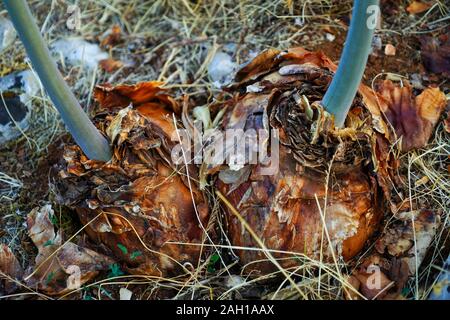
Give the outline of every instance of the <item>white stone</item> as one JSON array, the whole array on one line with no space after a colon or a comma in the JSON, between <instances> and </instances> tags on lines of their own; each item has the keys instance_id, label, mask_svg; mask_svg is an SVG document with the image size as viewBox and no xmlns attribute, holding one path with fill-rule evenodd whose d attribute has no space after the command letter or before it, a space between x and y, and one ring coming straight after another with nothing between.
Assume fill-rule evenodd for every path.
<instances>
[{"instance_id":1,"label":"white stone","mask_svg":"<svg viewBox=\"0 0 450 320\"><path fill-rule=\"evenodd\" d=\"M120 288L119 292L120 298L120 300L131 300L131 299L133 293L129 290L125 288Z\"/></svg>"},{"instance_id":2,"label":"white stone","mask_svg":"<svg viewBox=\"0 0 450 320\"><path fill-rule=\"evenodd\" d=\"M211 61L208 67L208 74L214 85L219 88L223 87L231 83L234 77L234 74L237 68L237 64L232 61L232 57L228 54L222 51L218 51L214 56Z\"/></svg>"},{"instance_id":3,"label":"white stone","mask_svg":"<svg viewBox=\"0 0 450 320\"><path fill-rule=\"evenodd\" d=\"M81 38L66 38L64 39L60 39L51 44L51 49L52 53L58 58L61 54L64 57L66 62L73 66L77 66L81 65L85 66L90 69L95 69L100 61L109 58L108 54L100 49L100 47L96 44L90 43Z\"/></svg>"}]
</instances>

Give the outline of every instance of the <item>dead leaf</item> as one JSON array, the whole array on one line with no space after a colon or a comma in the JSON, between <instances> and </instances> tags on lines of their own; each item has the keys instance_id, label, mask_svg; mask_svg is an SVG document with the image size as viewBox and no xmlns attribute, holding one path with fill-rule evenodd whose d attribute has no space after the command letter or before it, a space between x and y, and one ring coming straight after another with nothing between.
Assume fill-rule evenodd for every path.
<instances>
[{"instance_id":1,"label":"dead leaf","mask_svg":"<svg viewBox=\"0 0 450 320\"><path fill-rule=\"evenodd\" d=\"M415 276L417 268L421 264L434 237L440 224L440 216L435 212L428 210L418 210L400 213L396 216L396 220L388 226L381 237L377 241L373 251L362 263L359 267L352 275L357 278L360 282L353 285L355 289L359 287L359 291L367 298L372 300L376 295L378 299L398 299L403 288L411 276ZM373 286L374 282L378 281L379 286ZM414 231L412 220L414 218ZM380 294L384 287L386 289ZM385 287L389 284L389 288Z\"/></svg>"},{"instance_id":2,"label":"dead leaf","mask_svg":"<svg viewBox=\"0 0 450 320\"><path fill-rule=\"evenodd\" d=\"M400 213L396 215L397 220L386 230L384 234L376 243L375 248L381 254L387 253L393 257L408 257L409 272L412 276L416 270L416 256L419 267L435 234L440 223L440 216L432 211L426 210L418 210ZM414 219L414 233L412 219Z\"/></svg>"},{"instance_id":3,"label":"dead leaf","mask_svg":"<svg viewBox=\"0 0 450 320\"><path fill-rule=\"evenodd\" d=\"M273 68L280 62L277 58L282 51L275 49L267 49L259 54L252 60L242 68L236 73L236 82L245 82L252 79L256 79L261 73L266 73Z\"/></svg>"},{"instance_id":4,"label":"dead leaf","mask_svg":"<svg viewBox=\"0 0 450 320\"><path fill-rule=\"evenodd\" d=\"M408 13L413 14L418 14L423 12L429 9L432 5L431 3L426 3L419 1L412 1L406 9Z\"/></svg>"},{"instance_id":5,"label":"dead leaf","mask_svg":"<svg viewBox=\"0 0 450 320\"><path fill-rule=\"evenodd\" d=\"M369 265L364 272L360 270L355 276L360 282L360 291L363 296L370 300L375 299L381 299L388 294L388 289L391 285L392 281L382 272L377 270L378 266L374 265Z\"/></svg>"},{"instance_id":6,"label":"dead leaf","mask_svg":"<svg viewBox=\"0 0 450 320\"><path fill-rule=\"evenodd\" d=\"M350 300L359 300L361 299L359 294L358 294L360 287L361 283L356 276L350 275L352 276L348 276L347 281L350 287L351 288L345 287L343 288L344 292L345 299Z\"/></svg>"},{"instance_id":7,"label":"dead leaf","mask_svg":"<svg viewBox=\"0 0 450 320\"><path fill-rule=\"evenodd\" d=\"M107 33L106 37L102 40L100 45L105 48L111 48L118 44L122 41L122 34L121 29L119 25L114 25L112 29Z\"/></svg>"},{"instance_id":8,"label":"dead leaf","mask_svg":"<svg viewBox=\"0 0 450 320\"><path fill-rule=\"evenodd\" d=\"M109 58L110 59L105 59L100 61L99 64L102 69L109 73L111 73L119 69L124 66L124 63L122 61Z\"/></svg>"},{"instance_id":9,"label":"dead leaf","mask_svg":"<svg viewBox=\"0 0 450 320\"><path fill-rule=\"evenodd\" d=\"M420 38L421 46L421 55L423 64L428 71L434 73L441 73L445 75L450 76L450 33L446 33L438 37L434 36L423 36Z\"/></svg>"},{"instance_id":10,"label":"dead leaf","mask_svg":"<svg viewBox=\"0 0 450 320\"><path fill-rule=\"evenodd\" d=\"M19 281L22 280L23 270L19 262L9 247L1 243L0 248L0 295L4 294L2 293L8 294L13 292L17 289L17 285L13 282L7 279L8 277Z\"/></svg>"},{"instance_id":11,"label":"dead leaf","mask_svg":"<svg viewBox=\"0 0 450 320\"><path fill-rule=\"evenodd\" d=\"M35 259L35 265L29 271L30 276L25 278L27 285L50 295L64 294L78 288L85 283L97 275L99 271L108 269L114 260L88 249L82 248L71 242L62 243L61 233L55 231L51 218L54 214L51 204L36 208L31 211L27 218L29 236L38 249L38 253Z\"/></svg>"},{"instance_id":12,"label":"dead leaf","mask_svg":"<svg viewBox=\"0 0 450 320\"><path fill-rule=\"evenodd\" d=\"M103 85L97 85L94 91L94 97L102 109L118 109L126 107L132 104L135 108L142 104L158 103L165 107L170 111L179 112L179 106L175 100L165 93L167 90L161 87L164 83L155 81L151 81L149 82L142 82L135 85L122 85L112 86L107 84Z\"/></svg>"},{"instance_id":13,"label":"dead leaf","mask_svg":"<svg viewBox=\"0 0 450 320\"><path fill-rule=\"evenodd\" d=\"M378 90L384 102L381 106L384 113L390 125L394 130L397 138L402 138L401 143L401 147L402 151L407 151L425 146L430 138L439 119L446 105L446 98L444 93L437 88L426 88L420 95L415 96L409 83L405 81L402 86L395 84L389 80L383 81ZM395 141L391 140L391 143Z\"/></svg>"}]
</instances>

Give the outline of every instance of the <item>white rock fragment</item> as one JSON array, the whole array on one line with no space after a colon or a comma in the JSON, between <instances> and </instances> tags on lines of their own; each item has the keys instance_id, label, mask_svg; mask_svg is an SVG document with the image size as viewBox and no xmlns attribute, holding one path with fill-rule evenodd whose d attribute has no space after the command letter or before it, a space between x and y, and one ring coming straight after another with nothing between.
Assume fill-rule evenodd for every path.
<instances>
[{"instance_id":1,"label":"white rock fragment","mask_svg":"<svg viewBox=\"0 0 450 320\"><path fill-rule=\"evenodd\" d=\"M218 51L214 56L211 61L208 67L208 74L213 83L215 87L220 88L225 86L231 83L234 77L234 74L237 68L237 64L232 61L232 57L228 54L222 51Z\"/></svg>"},{"instance_id":2,"label":"white rock fragment","mask_svg":"<svg viewBox=\"0 0 450 320\"><path fill-rule=\"evenodd\" d=\"M249 84L246 88L246 92L249 93L254 93L263 92L261 91L265 88L264 87L254 84L250 85Z\"/></svg>"},{"instance_id":3,"label":"white rock fragment","mask_svg":"<svg viewBox=\"0 0 450 320\"><path fill-rule=\"evenodd\" d=\"M0 78L0 92L12 91L16 92L20 97L22 103L26 104L38 93L40 88L40 84L39 80L31 70L24 70L24 71L12 73L4 77Z\"/></svg>"},{"instance_id":4,"label":"white rock fragment","mask_svg":"<svg viewBox=\"0 0 450 320\"><path fill-rule=\"evenodd\" d=\"M12 95L4 96L2 101L0 99L0 145L17 138L29 128L29 120L31 112L31 100L38 93L40 86L39 81L31 70L19 71L0 78L0 92L9 92L14 94Z\"/></svg>"},{"instance_id":5,"label":"white rock fragment","mask_svg":"<svg viewBox=\"0 0 450 320\"><path fill-rule=\"evenodd\" d=\"M12 97L5 97L0 100L0 145L1 145L19 137L24 131L28 129L29 125L30 111L20 100L18 96Z\"/></svg>"},{"instance_id":6,"label":"white rock fragment","mask_svg":"<svg viewBox=\"0 0 450 320\"><path fill-rule=\"evenodd\" d=\"M0 52L4 51L7 48L15 41L16 37L16 32L14 27L11 21L3 17L0 17Z\"/></svg>"},{"instance_id":7,"label":"white rock fragment","mask_svg":"<svg viewBox=\"0 0 450 320\"><path fill-rule=\"evenodd\" d=\"M294 25L299 26L300 26L300 27L304 25L304 20L302 18L298 17L297 16L294 20Z\"/></svg>"},{"instance_id":8,"label":"white rock fragment","mask_svg":"<svg viewBox=\"0 0 450 320\"><path fill-rule=\"evenodd\" d=\"M326 39L330 42L333 42L334 41L336 37L332 34L330 33L326 33L325 35Z\"/></svg>"},{"instance_id":9,"label":"white rock fragment","mask_svg":"<svg viewBox=\"0 0 450 320\"><path fill-rule=\"evenodd\" d=\"M109 55L105 52L101 50L97 44L90 43L81 38L66 38L64 39L60 39L56 41L51 45L51 49L52 53L58 57L61 55L63 56L66 62L74 66L83 65L90 69L95 69L98 65L101 60L108 59Z\"/></svg>"},{"instance_id":10,"label":"white rock fragment","mask_svg":"<svg viewBox=\"0 0 450 320\"><path fill-rule=\"evenodd\" d=\"M132 296L133 293L129 290L125 288L120 288L119 292L120 300L131 300Z\"/></svg>"}]
</instances>

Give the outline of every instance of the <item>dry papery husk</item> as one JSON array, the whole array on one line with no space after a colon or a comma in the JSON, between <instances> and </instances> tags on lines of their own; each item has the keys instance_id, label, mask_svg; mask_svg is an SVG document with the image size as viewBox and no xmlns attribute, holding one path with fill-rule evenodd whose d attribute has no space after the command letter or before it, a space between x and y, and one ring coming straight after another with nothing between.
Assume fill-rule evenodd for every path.
<instances>
[{"instance_id":1,"label":"dry papery husk","mask_svg":"<svg viewBox=\"0 0 450 320\"><path fill-rule=\"evenodd\" d=\"M396 158L387 158L379 152L380 141L389 146L394 133L382 108L396 108L394 104L381 94L362 84L347 117L345 128L335 128L333 118L319 105L337 67L322 52L310 52L302 48L294 48L286 51L270 49L263 52L238 71L235 83L228 89L237 93L234 99L224 104L227 109L221 129L278 129L280 137L279 160L279 169L275 175L261 175L262 164L251 164L238 168L222 165L202 165L201 174L220 173L216 185L248 225L242 224L236 214L229 207L225 207L228 235L233 246L248 248L235 250L245 271L255 274L267 273L277 269L263 250L253 250L259 247L255 234L284 268L297 268L301 258L320 260L325 263L348 261L360 252L377 229L384 214L388 212L378 180L386 184L394 184L393 180L386 176L391 168L389 162L399 162ZM205 149L217 147L213 140ZM386 106L380 108L378 101L386 102ZM254 235L247 231L248 227L254 231ZM252 145L247 143L246 148L251 150ZM431 129L434 125L422 127Z\"/></svg>"},{"instance_id":2,"label":"dry papery husk","mask_svg":"<svg viewBox=\"0 0 450 320\"><path fill-rule=\"evenodd\" d=\"M64 163L60 165L58 189L61 201L75 209L87 233L94 241L107 247L130 273L158 276L188 273L199 263L202 247L198 245L203 241L209 218L209 211L206 199L196 186L196 170L194 166L175 165L172 161L171 150L179 142L174 138L177 128L176 120L180 111L179 104L163 90L159 82L147 82L134 85L104 86L96 86L95 95L98 105L94 119L97 126L111 141L113 152L113 159L106 163L87 159L77 145L67 145L64 154Z\"/></svg>"}]
</instances>

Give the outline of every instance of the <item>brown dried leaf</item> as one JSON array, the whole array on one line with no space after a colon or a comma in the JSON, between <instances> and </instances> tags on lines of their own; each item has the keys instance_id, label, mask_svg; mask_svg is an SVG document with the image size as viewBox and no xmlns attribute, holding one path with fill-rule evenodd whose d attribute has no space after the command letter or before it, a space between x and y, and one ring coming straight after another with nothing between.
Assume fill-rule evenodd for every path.
<instances>
[{"instance_id":1,"label":"brown dried leaf","mask_svg":"<svg viewBox=\"0 0 450 320\"><path fill-rule=\"evenodd\" d=\"M112 29L108 32L107 36L102 40L100 45L103 47L108 48L108 49L113 47L118 44L122 41L122 34L121 29L119 25L114 25Z\"/></svg>"},{"instance_id":2,"label":"brown dried leaf","mask_svg":"<svg viewBox=\"0 0 450 320\"><path fill-rule=\"evenodd\" d=\"M398 220L391 225L385 232L383 236L378 240L375 246L376 250L381 254L388 254L393 257L408 257L409 273L414 275L416 268L416 256L419 267L434 236L440 223L440 216L433 212L428 210L422 210L420 211L413 211L401 213L397 215ZM414 222L415 232L414 234L412 220L414 217Z\"/></svg>"},{"instance_id":3,"label":"brown dried leaf","mask_svg":"<svg viewBox=\"0 0 450 320\"><path fill-rule=\"evenodd\" d=\"M19 262L9 247L1 243L0 248L0 296L3 292L8 294L14 291L17 287L15 283L11 281L6 278L3 281L2 279L5 274L6 276L20 281L23 275L23 270Z\"/></svg>"},{"instance_id":4,"label":"brown dried leaf","mask_svg":"<svg viewBox=\"0 0 450 320\"><path fill-rule=\"evenodd\" d=\"M151 81L149 82L142 82L135 85L124 85L112 86L108 84L102 85L97 85L94 91L94 96L97 102L99 102L101 108L106 109L116 109L126 107L133 103L134 108L144 103L157 103L169 108L169 110L178 111L178 104L169 96L165 92L166 90L161 87L164 83L155 81Z\"/></svg>"},{"instance_id":5,"label":"brown dried leaf","mask_svg":"<svg viewBox=\"0 0 450 320\"><path fill-rule=\"evenodd\" d=\"M372 116L372 120L374 129L385 136L387 138L389 138L389 131L387 126L383 118L381 110L387 109L386 102L382 99L380 97L374 90L363 84L362 83L359 87L358 91L362 96L365 107L368 109Z\"/></svg>"},{"instance_id":6,"label":"brown dried leaf","mask_svg":"<svg viewBox=\"0 0 450 320\"><path fill-rule=\"evenodd\" d=\"M359 280L360 284L360 291L363 296L370 300L375 299L381 299L385 297L388 293L388 289L391 285L392 281L386 276L384 272L370 271L366 271L362 269L354 276ZM370 264L367 268L369 270L374 270L378 266ZM377 280L379 282L377 285Z\"/></svg>"},{"instance_id":7,"label":"brown dried leaf","mask_svg":"<svg viewBox=\"0 0 450 320\"><path fill-rule=\"evenodd\" d=\"M349 275L347 279L348 285L349 283L350 288L349 288L345 286L343 287L344 295L345 299L350 300L360 300L360 295L357 293L359 292L361 283L356 276L352 275Z\"/></svg>"},{"instance_id":8,"label":"brown dried leaf","mask_svg":"<svg viewBox=\"0 0 450 320\"><path fill-rule=\"evenodd\" d=\"M379 269L371 268L381 272L379 280L383 285L393 281L394 285L377 297L391 299L397 298L410 276L414 276L418 267L422 262L440 224L440 218L438 214L428 210L421 210L401 213L396 216L397 220L390 224L383 234L381 238L376 242L374 252L366 258L358 269L353 274L360 282L360 291L365 297L370 299L379 293L384 287L378 287L375 291L370 288L367 281L369 276L374 276L374 272L367 272L369 266L374 266ZM414 217L414 231L412 220Z\"/></svg>"},{"instance_id":9,"label":"brown dried leaf","mask_svg":"<svg viewBox=\"0 0 450 320\"><path fill-rule=\"evenodd\" d=\"M423 63L425 67L429 72L436 73L441 73L445 75L450 76L450 33L442 35L438 37L428 36L423 36L420 38L421 46L421 55Z\"/></svg>"},{"instance_id":10,"label":"brown dried leaf","mask_svg":"<svg viewBox=\"0 0 450 320\"><path fill-rule=\"evenodd\" d=\"M282 51L275 49L267 49L259 54L252 60L246 65L237 72L235 80L238 82L245 82L252 79L256 79L260 75L265 73L275 67L279 62L277 58Z\"/></svg>"},{"instance_id":11,"label":"brown dried leaf","mask_svg":"<svg viewBox=\"0 0 450 320\"><path fill-rule=\"evenodd\" d=\"M426 3L419 1L415 1L417 0L413 1L412 1L406 9L408 13L412 14L416 14L421 13L429 9L432 5L431 3Z\"/></svg>"},{"instance_id":12,"label":"brown dried leaf","mask_svg":"<svg viewBox=\"0 0 450 320\"><path fill-rule=\"evenodd\" d=\"M76 285L80 286L90 280L97 275L99 271L108 269L109 265L113 263L111 259L88 249L82 248L70 242L62 243L60 232L56 232L50 218L54 213L50 205L46 205L40 208L36 208L31 211L27 218L28 229L29 235L38 250L38 254L35 260L35 265L30 271L30 276L26 281L29 286L45 292L50 295L54 295L63 294L74 289L69 283L75 279L79 281ZM78 279L74 278L74 275L79 277Z\"/></svg>"},{"instance_id":13,"label":"brown dried leaf","mask_svg":"<svg viewBox=\"0 0 450 320\"><path fill-rule=\"evenodd\" d=\"M401 143L401 147L402 151L408 151L412 149L424 147L430 138L442 112L446 104L446 98L444 93L437 88L426 88L420 95L415 96L409 83L405 82L403 87L395 84L389 80L384 80L378 90L385 103L381 104L382 109L389 123L395 131L397 138L402 138Z\"/></svg>"},{"instance_id":14,"label":"brown dried leaf","mask_svg":"<svg viewBox=\"0 0 450 320\"><path fill-rule=\"evenodd\" d=\"M102 69L109 73L111 73L119 69L124 66L124 63L122 61L109 58L110 59L105 59L100 61L99 64Z\"/></svg>"}]
</instances>

